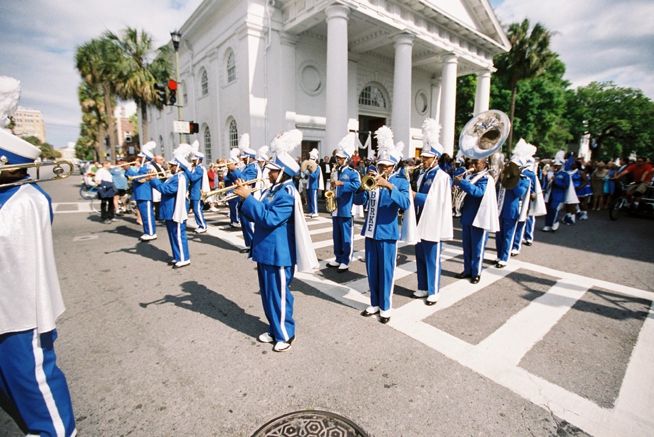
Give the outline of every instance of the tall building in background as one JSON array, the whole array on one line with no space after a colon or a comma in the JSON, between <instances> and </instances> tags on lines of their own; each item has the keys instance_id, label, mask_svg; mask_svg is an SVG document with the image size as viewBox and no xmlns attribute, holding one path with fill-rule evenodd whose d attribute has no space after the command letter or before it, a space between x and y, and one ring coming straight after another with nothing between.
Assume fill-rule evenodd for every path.
<instances>
[{"instance_id":1,"label":"tall building in background","mask_svg":"<svg viewBox=\"0 0 654 437\"><path fill-rule=\"evenodd\" d=\"M36 136L42 143L46 141L45 125L41 111L34 109L20 107L15 111L13 118L15 123L14 134L21 137L30 136Z\"/></svg>"},{"instance_id":2,"label":"tall building in background","mask_svg":"<svg viewBox=\"0 0 654 437\"><path fill-rule=\"evenodd\" d=\"M117 156L128 156L138 153L135 135L136 127L135 123L130 120L130 116L135 112L135 105L131 104L129 107L123 106L117 107L114 112L117 143L116 152Z\"/></svg>"}]
</instances>

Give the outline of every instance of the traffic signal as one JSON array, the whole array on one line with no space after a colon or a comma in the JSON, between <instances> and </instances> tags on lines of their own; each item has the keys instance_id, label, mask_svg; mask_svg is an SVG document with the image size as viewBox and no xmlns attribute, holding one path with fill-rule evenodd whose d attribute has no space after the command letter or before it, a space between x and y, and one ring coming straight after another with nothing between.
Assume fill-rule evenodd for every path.
<instances>
[{"instance_id":1,"label":"traffic signal","mask_svg":"<svg viewBox=\"0 0 654 437\"><path fill-rule=\"evenodd\" d=\"M161 83L157 83L153 86L156 91L157 97L157 101L162 105L167 105L166 86L165 84Z\"/></svg>"},{"instance_id":2,"label":"traffic signal","mask_svg":"<svg viewBox=\"0 0 654 437\"><path fill-rule=\"evenodd\" d=\"M169 105L175 105L177 101L176 95L178 86L177 82L174 80L169 80L167 84L168 88L168 99Z\"/></svg>"},{"instance_id":3,"label":"traffic signal","mask_svg":"<svg viewBox=\"0 0 654 437\"><path fill-rule=\"evenodd\" d=\"M189 133L191 134L195 134L199 133L199 124L194 122L190 122L189 125Z\"/></svg>"}]
</instances>

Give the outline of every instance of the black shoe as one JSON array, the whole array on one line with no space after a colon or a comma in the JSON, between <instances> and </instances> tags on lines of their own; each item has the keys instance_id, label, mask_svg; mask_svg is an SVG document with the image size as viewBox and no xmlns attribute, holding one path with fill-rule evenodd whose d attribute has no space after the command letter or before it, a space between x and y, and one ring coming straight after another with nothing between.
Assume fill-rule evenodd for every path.
<instances>
[{"instance_id":1,"label":"black shoe","mask_svg":"<svg viewBox=\"0 0 654 437\"><path fill-rule=\"evenodd\" d=\"M499 269L506 267L506 264L496 263L494 266Z\"/></svg>"},{"instance_id":2,"label":"black shoe","mask_svg":"<svg viewBox=\"0 0 654 437\"><path fill-rule=\"evenodd\" d=\"M522 243L526 246L531 246L532 244L532 242L530 241L525 241Z\"/></svg>"},{"instance_id":3,"label":"black shoe","mask_svg":"<svg viewBox=\"0 0 654 437\"><path fill-rule=\"evenodd\" d=\"M425 300L425 304L428 306L432 306L437 304L439 302L437 301L433 301Z\"/></svg>"},{"instance_id":4,"label":"black shoe","mask_svg":"<svg viewBox=\"0 0 654 437\"><path fill-rule=\"evenodd\" d=\"M370 313L366 310L365 310L361 312L361 315L365 317L370 317L375 315L378 314L379 311L378 311L374 313Z\"/></svg>"},{"instance_id":5,"label":"black shoe","mask_svg":"<svg viewBox=\"0 0 654 437\"><path fill-rule=\"evenodd\" d=\"M478 276L473 277L470 282L472 283L470 284L475 284L479 283L480 279L480 275L476 275Z\"/></svg>"},{"instance_id":6,"label":"black shoe","mask_svg":"<svg viewBox=\"0 0 654 437\"><path fill-rule=\"evenodd\" d=\"M248 247L245 248L240 250L240 253L248 253L250 250L250 248Z\"/></svg>"},{"instance_id":7,"label":"black shoe","mask_svg":"<svg viewBox=\"0 0 654 437\"><path fill-rule=\"evenodd\" d=\"M390 317L384 317L380 316L379 320L381 324L386 324L390 321Z\"/></svg>"},{"instance_id":8,"label":"black shoe","mask_svg":"<svg viewBox=\"0 0 654 437\"><path fill-rule=\"evenodd\" d=\"M470 278L473 276L470 274L466 274L463 272L455 275L454 276L455 279L461 279Z\"/></svg>"}]
</instances>

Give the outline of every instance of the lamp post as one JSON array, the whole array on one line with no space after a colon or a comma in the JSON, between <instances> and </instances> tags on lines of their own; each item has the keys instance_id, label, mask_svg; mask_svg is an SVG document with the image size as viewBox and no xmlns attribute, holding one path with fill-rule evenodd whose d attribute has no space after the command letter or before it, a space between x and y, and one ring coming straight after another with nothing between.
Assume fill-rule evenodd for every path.
<instances>
[{"instance_id":1,"label":"lamp post","mask_svg":"<svg viewBox=\"0 0 654 437\"><path fill-rule=\"evenodd\" d=\"M181 33L176 30L170 33L173 45L175 52L175 59L176 81L179 87L180 85L179 60L179 51L178 51L181 39ZM181 102L178 100L177 105L178 121L182 121L182 109ZM179 141L181 145L182 139L182 135L180 132L179 137ZM181 98L182 96L178 94L178 99Z\"/></svg>"}]
</instances>

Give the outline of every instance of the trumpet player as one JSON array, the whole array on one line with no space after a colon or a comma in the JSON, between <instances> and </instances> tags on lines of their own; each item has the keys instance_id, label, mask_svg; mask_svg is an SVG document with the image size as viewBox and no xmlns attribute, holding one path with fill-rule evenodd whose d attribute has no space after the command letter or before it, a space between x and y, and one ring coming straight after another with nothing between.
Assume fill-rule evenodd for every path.
<instances>
[{"instance_id":1,"label":"trumpet player","mask_svg":"<svg viewBox=\"0 0 654 437\"><path fill-rule=\"evenodd\" d=\"M306 170L304 172L304 177L308 179L307 189L310 218L318 217L318 190L324 190L324 183L321 169L317 162L319 155L319 151L315 148L310 152L309 161L313 163L313 165L308 165ZM312 172L311 168L315 168Z\"/></svg>"},{"instance_id":2,"label":"trumpet player","mask_svg":"<svg viewBox=\"0 0 654 437\"><path fill-rule=\"evenodd\" d=\"M350 132L340 141L336 152L337 166L333 172L331 189L335 191L336 208L332 213L334 250L335 260L327 263L329 268L338 268L339 273L347 271L351 263L353 252L353 219L352 214L353 196L361 185L359 173L347 165L347 161L351 158L356 147L356 140L355 133Z\"/></svg>"},{"instance_id":3,"label":"trumpet player","mask_svg":"<svg viewBox=\"0 0 654 437\"><path fill-rule=\"evenodd\" d=\"M406 178L397 174L391 175L395 166L402 158L393 144L393 135L390 128L384 126L376 132L378 143L378 158L377 167L379 171L375 177L376 187L370 191L360 187L354 197L354 203L358 205L366 205L366 215L362 234L365 238L365 251L366 267L371 297L370 306L361 313L364 317L369 317L379 313L379 321L384 324L390 322L395 269L397 253L397 240L399 239L398 222L399 211L410 209L410 185Z\"/></svg>"},{"instance_id":4,"label":"trumpet player","mask_svg":"<svg viewBox=\"0 0 654 437\"><path fill-rule=\"evenodd\" d=\"M132 197L136 202L140 214L144 232L140 239L142 241L149 241L157 239L156 230L156 225L153 206L153 196L152 185L149 177L140 177L133 180L133 193ZM137 158L137 164L125 172L127 177L140 176L156 172L151 162L155 156L151 153L157 145L153 140L143 145L142 149Z\"/></svg>"},{"instance_id":5,"label":"trumpet player","mask_svg":"<svg viewBox=\"0 0 654 437\"><path fill-rule=\"evenodd\" d=\"M250 139L249 134L245 133L241 138L239 144L239 148L243 162L246 166L242 171L242 178L246 181L261 179L262 175L261 167L256 161L256 151L250 147ZM248 253L251 247L254 230L254 224L246 217L241 212L239 215L245 246L246 247L239 252L244 253ZM258 191L254 198L259 198L260 194ZM251 188L254 188L255 184L251 184Z\"/></svg>"},{"instance_id":6,"label":"trumpet player","mask_svg":"<svg viewBox=\"0 0 654 437\"><path fill-rule=\"evenodd\" d=\"M417 191L414 195L414 202L416 210L417 230L419 240L415 247L417 268L418 290L412 294L416 298L426 298L426 305L433 305L438 302L440 290L442 242L453 239L452 207L451 198L451 177L439 167L438 161L443 151L443 147L439 142L440 125L434 119L428 118L423 124L423 145L421 156L423 169L417 181Z\"/></svg>"},{"instance_id":7,"label":"trumpet player","mask_svg":"<svg viewBox=\"0 0 654 437\"><path fill-rule=\"evenodd\" d=\"M189 197L191 208L194 214L197 226L195 232L199 234L207 232L207 225L204 216L204 204L202 201L201 192L209 192L209 182L207 173L202 164L204 156L199 150L199 143L196 139L192 145L192 166L190 169L182 165L182 168L189 182Z\"/></svg>"},{"instance_id":8,"label":"trumpet player","mask_svg":"<svg viewBox=\"0 0 654 437\"><path fill-rule=\"evenodd\" d=\"M235 185L236 181L243 178L241 171L238 167L240 161L238 156L239 152L239 149L235 148L230 153L230 157L227 163L227 168L228 172L224 179L225 187L229 187ZM234 198L227 201L229 208L230 227L235 228L240 227L239 209L239 201L235 198Z\"/></svg>"}]
</instances>

